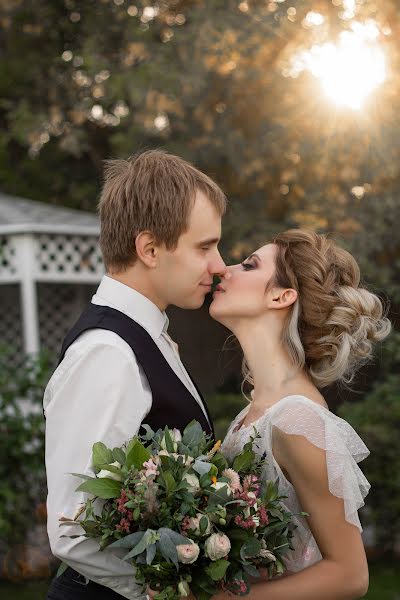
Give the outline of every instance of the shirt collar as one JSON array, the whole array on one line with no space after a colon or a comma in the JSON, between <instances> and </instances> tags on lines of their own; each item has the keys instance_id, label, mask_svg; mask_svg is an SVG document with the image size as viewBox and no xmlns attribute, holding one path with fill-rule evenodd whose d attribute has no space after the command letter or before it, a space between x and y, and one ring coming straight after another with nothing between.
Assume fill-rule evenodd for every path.
<instances>
[{"instance_id":1,"label":"shirt collar","mask_svg":"<svg viewBox=\"0 0 400 600\"><path fill-rule=\"evenodd\" d=\"M101 303L116 309L125 314L134 320L147 330L153 338L158 338L162 332L166 332L169 324L169 320L165 312L160 310L152 301L134 289L106 275L104 275L93 299L94 304L98 299Z\"/></svg>"}]
</instances>

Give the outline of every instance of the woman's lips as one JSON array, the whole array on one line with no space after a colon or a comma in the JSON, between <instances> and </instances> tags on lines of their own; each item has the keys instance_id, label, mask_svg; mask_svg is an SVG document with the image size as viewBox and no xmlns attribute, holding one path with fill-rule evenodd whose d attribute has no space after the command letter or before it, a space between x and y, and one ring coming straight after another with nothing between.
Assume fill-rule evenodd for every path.
<instances>
[{"instance_id":1,"label":"woman's lips","mask_svg":"<svg viewBox=\"0 0 400 600\"><path fill-rule=\"evenodd\" d=\"M220 285L222 284L218 284L215 289L214 294L217 293L225 293L225 289Z\"/></svg>"}]
</instances>

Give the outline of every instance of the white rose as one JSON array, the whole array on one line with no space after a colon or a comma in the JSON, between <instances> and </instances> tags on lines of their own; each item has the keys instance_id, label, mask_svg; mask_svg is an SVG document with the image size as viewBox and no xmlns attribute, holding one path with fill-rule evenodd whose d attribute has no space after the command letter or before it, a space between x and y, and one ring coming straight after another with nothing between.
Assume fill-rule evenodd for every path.
<instances>
[{"instance_id":1,"label":"white rose","mask_svg":"<svg viewBox=\"0 0 400 600\"><path fill-rule=\"evenodd\" d=\"M192 493L194 494L200 490L200 484L199 480L197 476L193 474L186 473L183 477L183 481L184 479L189 485L189 486L188 490Z\"/></svg>"},{"instance_id":2,"label":"white rose","mask_svg":"<svg viewBox=\"0 0 400 600\"><path fill-rule=\"evenodd\" d=\"M103 469L97 474L97 478L107 478L112 479L117 481L121 481L124 479L123 478L122 474L112 473L114 472L108 471L107 468ZM119 462L115 461L116 462L110 463L110 466L114 466L120 469L121 465Z\"/></svg>"},{"instance_id":3,"label":"white rose","mask_svg":"<svg viewBox=\"0 0 400 600\"><path fill-rule=\"evenodd\" d=\"M185 564L191 564L196 561L198 557L200 552L200 548L196 543L192 542L192 543L177 545L176 548L178 557L178 561Z\"/></svg>"},{"instance_id":4,"label":"white rose","mask_svg":"<svg viewBox=\"0 0 400 600\"><path fill-rule=\"evenodd\" d=\"M208 535L211 533L212 527L210 520L207 515L202 515L201 513L197 513L196 517L190 517L188 523L189 529L193 531L194 534L198 536L203 535ZM203 517L207 520L207 524L206 529L203 534L201 534L200 529L200 522Z\"/></svg>"},{"instance_id":5,"label":"white rose","mask_svg":"<svg viewBox=\"0 0 400 600\"><path fill-rule=\"evenodd\" d=\"M205 543L205 553L213 562L227 556L231 548L231 544L229 538L223 534L215 533L208 538Z\"/></svg>"},{"instance_id":6,"label":"white rose","mask_svg":"<svg viewBox=\"0 0 400 600\"><path fill-rule=\"evenodd\" d=\"M228 496L232 494L232 490L228 483L224 482L218 482L211 484L211 486L209 486L217 491L222 490L224 487L226 491Z\"/></svg>"}]
</instances>

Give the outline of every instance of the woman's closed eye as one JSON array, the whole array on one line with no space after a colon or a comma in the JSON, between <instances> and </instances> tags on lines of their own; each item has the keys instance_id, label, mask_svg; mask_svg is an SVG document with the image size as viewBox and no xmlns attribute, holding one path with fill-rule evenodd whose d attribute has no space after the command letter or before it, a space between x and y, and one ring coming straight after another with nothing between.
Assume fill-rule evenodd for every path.
<instances>
[{"instance_id":1,"label":"woman's closed eye","mask_svg":"<svg viewBox=\"0 0 400 600\"><path fill-rule=\"evenodd\" d=\"M241 265L242 266L244 270L249 271L247 270L251 270L255 268L255 264L250 262L242 262Z\"/></svg>"}]
</instances>

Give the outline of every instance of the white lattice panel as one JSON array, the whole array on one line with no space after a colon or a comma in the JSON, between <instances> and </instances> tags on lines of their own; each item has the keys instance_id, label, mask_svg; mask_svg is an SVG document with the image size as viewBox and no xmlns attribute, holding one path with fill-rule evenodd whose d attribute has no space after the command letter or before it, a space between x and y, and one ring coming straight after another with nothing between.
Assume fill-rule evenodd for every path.
<instances>
[{"instance_id":1,"label":"white lattice panel","mask_svg":"<svg viewBox=\"0 0 400 600\"><path fill-rule=\"evenodd\" d=\"M37 251L36 258L38 275L53 275L58 279L81 276L83 280L86 277L93 279L94 276L100 279L104 272L102 259L96 236L79 236L55 234L41 234L37 236L36 245Z\"/></svg>"},{"instance_id":2,"label":"white lattice panel","mask_svg":"<svg viewBox=\"0 0 400 600\"><path fill-rule=\"evenodd\" d=\"M17 266L16 248L15 243L13 238L9 236L0 236L0 279L5 279L16 276L18 271Z\"/></svg>"},{"instance_id":3,"label":"white lattice panel","mask_svg":"<svg viewBox=\"0 0 400 600\"><path fill-rule=\"evenodd\" d=\"M76 284L63 284L39 283L37 289L38 295L39 328L40 342L40 347L49 351L57 358L61 348L62 342L67 332L75 322L86 305L90 302L91 298L95 291L97 286Z\"/></svg>"},{"instance_id":4,"label":"white lattice panel","mask_svg":"<svg viewBox=\"0 0 400 600\"><path fill-rule=\"evenodd\" d=\"M0 344L8 347L12 350L12 354L19 358L22 354L23 342L22 321L20 295L20 289L18 284L4 285L0 286Z\"/></svg>"}]
</instances>

